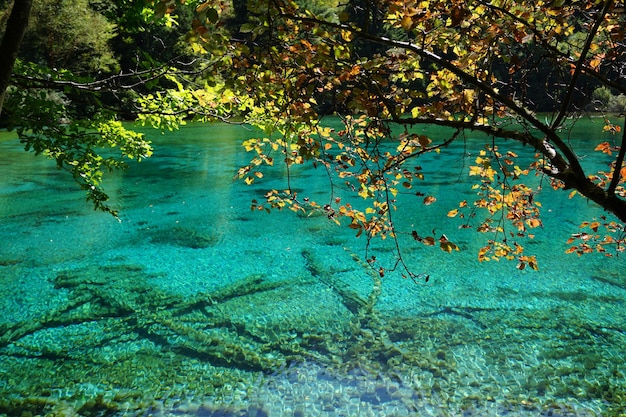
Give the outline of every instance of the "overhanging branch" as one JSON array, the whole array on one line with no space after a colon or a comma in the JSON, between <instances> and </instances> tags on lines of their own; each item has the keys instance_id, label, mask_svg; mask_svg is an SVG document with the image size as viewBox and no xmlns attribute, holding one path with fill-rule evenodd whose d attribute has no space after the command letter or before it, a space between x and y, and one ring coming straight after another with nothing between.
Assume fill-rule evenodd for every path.
<instances>
[{"instance_id":1,"label":"overhanging branch","mask_svg":"<svg viewBox=\"0 0 626 417\"><path fill-rule=\"evenodd\" d=\"M530 110L526 109L512 98L502 94L495 88L459 67L449 60L432 51L426 50L421 46L409 41L396 40L383 36L372 35L358 28L343 24L330 22L311 17L284 14L283 17L306 23L324 26L349 32L355 36L376 43L394 48L400 48L408 51L449 71L464 82L476 88L488 96L501 103L542 133L548 141L552 143L563 155L554 152L551 146L542 153L547 156L554 168L560 172L571 171L579 178L585 178L586 175L576 155L573 151L548 124L541 122Z\"/></svg>"},{"instance_id":2,"label":"overhanging branch","mask_svg":"<svg viewBox=\"0 0 626 417\"><path fill-rule=\"evenodd\" d=\"M525 108L514 99L499 92L496 88L454 64L453 61L410 41L396 40L383 36L374 35L346 24L330 22L309 16L299 16L289 13L282 13L284 18L303 23L327 27L351 33L354 37L366 40L393 48L399 48L415 54L421 58L449 71L467 85L471 86L507 108L539 132L542 137L527 133L510 131L491 126L453 120L430 118L404 118L399 121L405 124L432 124L481 131L488 134L510 139L529 144L542 153L551 165L545 172L550 176L564 182L566 188L574 188L583 195L617 216L621 221L626 222L626 202L616 196L607 194L605 190L588 179L574 151L557 133L558 123L550 125L541 121L529 110ZM591 42L602 21L599 17L594 25L594 32L588 37L587 42ZM608 1L600 14L604 15L612 3ZM581 59L578 67L580 73L585 69L584 63ZM569 88L573 91L576 86L575 80Z\"/></svg>"},{"instance_id":3,"label":"overhanging branch","mask_svg":"<svg viewBox=\"0 0 626 417\"><path fill-rule=\"evenodd\" d=\"M622 130L622 137L621 146L617 157L615 162L615 166L613 172L613 176L610 184L607 190L607 194L610 196L615 196L615 191L620 180L621 176L621 170L623 165L624 159L626 152L626 117L624 123L624 127Z\"/></svg>"}]
</instances>

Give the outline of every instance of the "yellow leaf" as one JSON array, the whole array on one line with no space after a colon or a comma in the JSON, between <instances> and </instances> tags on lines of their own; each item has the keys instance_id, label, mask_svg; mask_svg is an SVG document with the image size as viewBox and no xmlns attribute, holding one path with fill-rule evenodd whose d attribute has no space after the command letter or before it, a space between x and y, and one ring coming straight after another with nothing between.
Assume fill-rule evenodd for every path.
<instances>
[{"instance_id":1,"label":"yellow leaf","mask_svg":"<svg viewBox=\"0 0 626 417\"><path fill-rule=\"evenodd\" d=\"M453 252L451 251L454 250L459 250L458 246L453 243L449 241L445 240L440 242L440 248L445 251L449 253Z\"/></svg>"},{"instance_id":2,"label":"yellow leaf","mask_svg":"<svg viewBox=\"0 0 626 417\"><path fill-rule=\"evenodd\" d=\"M450 210L447 215L449 217L455 217L458 213L458 209L452 209L454 210Z\"/></svg>"},{"instance_id":3,"label":"yellow leaf","mask_svg":"<svg viewBox=\"0 0 626 417\"><path fill-rule=\"evenodd\" d=\"M410 16L406 15L405 15L401 21L401 25L405 31L409 31L411 30L413 25L413 21Z\"/></svg>"},{"instance_id":4,"label":"yellow leaf","mask_svg":"<svg viewBox=\"0 0 626 417\"><path fill-rule=\"evenodd\" d=\"M484 260L488 260L489 258L485 255L491 251L491 247L492 246L488 245L481 248L478 253L478 257L481 262Z\"/></svg>"},{"instance_id":5,"label":"yellow leaf","mask_svg":"<svg viewBox=\"0 0 626 417\"><path fill-rule=\"evenodd\" d=\"M365 215L362 212L356 211L354 213L354 218L357 222L358 221L362 223L365 223L366 221Z\"/></svg>"},{"instance_id":6,"label":"yellow leaf","mask_svg":"<svg viewBox=\"0 0 626 417\"><path fill-rule=\"evenodd\" d=\"M475 166L470 166L470 170L469 175L472 176L480 175L483 170L481 167Z\"/></svg>"},{"instance_id":7,"label":"yellow leaf","mask_svg":"<svg viewBox=\"0 0 626 417\"><path fill-rule=\"evenodd\" d=\"M464 89L463 92L463 94L467 102L474 102L475 96L475 91L471 89Z\"/></svg>"},{"instance_id":8,"label":"yellow leaf","mask_svg":"<svg viewBox=\"0 0 626 417\"><path fill-rule=\"evenodd\" d=\"M526 222L529 227L534 228L541 226L541 222L539 219L533 218L529 218L531 219L527 219Z\"/></svg>"},{"instance_id":9,"label":"yellow leaf","mask_svg":"<svg viewBox=\"0 0 626 417\"><path fill-rule=\"evenodd\" d=\"M437 200L435 197L431 196L426 196L428 197L425 197L423 202L425 205L429 205L433 203Z\"/></svg>"}]
</instances>

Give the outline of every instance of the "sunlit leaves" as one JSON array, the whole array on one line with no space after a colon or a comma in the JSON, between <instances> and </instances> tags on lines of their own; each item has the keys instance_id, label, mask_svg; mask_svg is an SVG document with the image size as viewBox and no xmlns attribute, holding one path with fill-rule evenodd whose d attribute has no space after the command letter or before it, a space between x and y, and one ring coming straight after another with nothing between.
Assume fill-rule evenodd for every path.
<instances>
[{"instance_id":1,"label":"sunlit leaves","mask_svg":"<svg viewBox=\"0 0 626 417\"><path fill-rule=\"evenodd\" d=\"M500 237L500 241L492 239L490 244L480 249L478 257L480 261L504 259L522 259L524 248L516 241L524 239L533 239L534 235L531 230L542 226L540 215L541 203L536 200L535 190L518 181L528 174L529 170L523 170L515 163L518 155L510 151L503 154L496 148L489 147L481 151L475 159L476 165L470 166L469 175L479 177L479 182L472 187L477 193L478 197L470 207L466 201L461 202L458 209L454 209L448 212L448 216L464 218L468 220L462 227L467 228L472 227L469 221L481 218L475 227L478 232L491 234ZM524 257L524 261L519 261L518 268L522 269L529 265L533 270L537 268L536 261ZM478 213L484 213L484 217L480 217Z\"/></svg>"},{"instance_id":2,"label":"sunlit leaves","mask_svg":"<svg viewBox=\"0 0 626 417\"><path fill-rule=\"evenodd\" d=\"M412 238L417 241L420 242L426 246L434 246L438 243L441 250L445 252L450 253L454 251L460 251L459 247L454 243L448 239L448 238L445 234L441 234L438 239L434 234L435 231L433 229L433 235L427 236L420 236L414 229L411 233Z\"/></svg>"},{"instance_id":3,"label":"sunlit leaves","mask_svg":"<svg viewBox=\"0 0 626 417\"><path fill-rule=\"evenodd\" d=\"M459 247L454 243L449 240L446 235L442 235L439 239L439 245L441 249L442 250L449 253L453 251L459 251Z\"/></svg>"},{"instance_id":4,"label":"sunlit leaves","mask_svg":"<svg viewBox=\"0 0 626 417\"><path fill-rule=\"evenodd\" d=\"M523 247L516 243L510 245L503 241L498 241L490 240L488 245L481 248L478 253L478 258L479 262L497 261L501 259L512 260L517 260L517 269L524 270L527 266L534 270L538 270L539 268L537 263L536 256L523 255L524 249Z\"/></svg>"},{"instance_id":5,"label":"sunlit leaves","mask_svg":"<svg viewBox=\"0 0 626 417\"><path fill-rule=\"evenodd\" d=\"M139 161L152 155L152 148L150 142L146 140L144 135L133 130L127 128L119 121L109 120L111 121L101 122L94 127L100 136L98 143L99 145L113 148L117 147L121 150L122 155L130 159L135 159Z\"/></svg>"},{"instance_id":6,"label":"sunlit leaves","mask_svg":"<svg viewBox=\"0 0 626 417\"><path fill-rule=\"evenodd\" d=\"M474 198L461 201L458 207L437 208L448 222L463 222L458 227L482 232L489 242L479 253L480 261L505 259L516 261L518 269L537 269L536 259L525 251L525 244L543 225L536 181L528 174L546 175L545 183L558 189L571 188L585 194L577 185L589 179L605 189L617 175L626 178L626 169L616 165L593 176L576 167L576 153L564 139L563 116L574 105L568 101L568 88L578 92L580 87L567 85L575 71L591 76L618 62L613 47L623 38L619 18L612 11L603 18L595 39L590 29L600 12L594 2L463 2L386 0L376 5L381 27L368 27L373 15L363 16L367 24L354 22L353 10L338 4L332 16L290 3L248 2L249 16L237 26L236 41L225 55L227 64L220 67L228 81L218 91L198 87L191 97L169 93L157 98L169 113L183 114L194 100L220 116L239 111L245 121L263 132L243 144L251 161L236 174L248 184L263 184L265 168L280 164L289 177L284 191L269 193L253 207L260 210L289 207L308 214L319 213L369 239L411 235L415 242L453 253L460 248L440 232L422 236L416 232L397 229L392 213L406 201L417 201L421 210L434 210L443 199L419 187L427 172L421 168L422 155L438 152L472 132L487 134L490 145L481 150L467 149L473 156L459 162L459 167L434 167L449 173L461 171L469 177ZM307 163L329 179L329 193L318 201L291 193L294 170ZM534 77L545 73L538 65L554 67L549 79L540 80L547 90L545 98L556 109L567 104L554 120L540 120L525 90L535 88ZM205 22L214 22L213 6L220 20L228 10L200 2L195 11ZM449 139L432 137L419 127L431 123L452 128ZM500 137L525 143L528 156L495 146ZM620 148L610 140L596 149L612 157ZM323 121L325 114L339 115L341 126L330 129ZM606 132L620 133L619 126L607 122ZM568 181L565 172L579 175L579 183ZM614 188L617 196L625 191L621 183ZM199 35L207 45L213 39L203 33ZM333 199L337 192L343 193L341 203Z\"/></svg>"},{"instance_id":7,"label":"sunlit leaves","mask_svg":"<svg viewBox=\"0 0 626 417\"><path fill-rule=\"evenodd\" d=\"M470 166L469 171L469 176L479 176L487 179L493 182L496 172L491 166L491 162L490 158L486 157L486 151L482 150L481 149L480 154L475 160L476 166Z\"/></svg>"},{"instance_id":8,"label":"sunlit leaves","mask_svg":"<svg viewBox=\"0 0 626 417\"><path fill-rule=\"evenodd\" d=\"M430 205L434 203L437 200L436 197L432 196L426 196L423 201L424 204L426 205Z\"/></svg>"},{"instance_id":9,"label":"sunlit leaves","mask_svg":"<svg viewBox=\"0 0 626 417\"><path fill-rule=\"evenodd\" d=\"M518 263L516 267L520 270L524 270L527 266L534 270L538 270L539 268L537 263L536 256L519 256L518 259Z\"/></svg>"},{"instance_id":10,"label":"sunlit leaves","mask_svg":"<svg viewBox=\"0 0 626 417\"><path fill-rule=\"evenodd\" d=\"M610 120L606 119L605 120L605 124L603 128L603 132L608 132L614 135L620 133L621 131L621 127L610 122Z\"/></svg>"},{"instance_id":11,"label":"sunlit leaves","mask_svg":"<svg viewBox=\"0 0 626 417\"><path fill-rule=\"evenodd\" d=\"M565 253L575 253L579 256L595 252L603 254L609 258L622 252L626 249L626 231L622 225L614 221L609 221L604 215L600 219L591 221L582 222L580 226L581 231L571 235L567 242L570 246Z\"/></svg>"}]
</instances>

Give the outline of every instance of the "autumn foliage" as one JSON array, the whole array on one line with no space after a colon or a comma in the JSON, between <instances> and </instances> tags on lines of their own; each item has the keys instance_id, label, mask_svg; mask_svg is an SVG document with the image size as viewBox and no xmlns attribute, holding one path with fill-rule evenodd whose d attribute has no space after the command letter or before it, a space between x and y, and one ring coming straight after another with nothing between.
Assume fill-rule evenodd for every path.
<instances>
[{"instance_id":1,"label":"autumn foliage","mask_svg":"<svg viewBox=\"0 0 626 417\"><path fill-rule=\"evenodd\" d=\"M467 131L479 132L500 141L488 140L466 173L475 181L476 200L459 202L459 207L448 212L448 216L465 219L463 225L486 234L486 244L478 251L479 260L514 259L519 269L538 267L534 255L526 253L523 242L534 237L534 229L542 227L541 206L535 189L523 178L542 175L555 189L564 189L598 205L609 213L581 226L585 232L572 232L570 252L583 253L594 251L609 253L623 250L623 223L626 219L623 182L626 178L622 129L607 120L605 130L616 135L618 141L600 145L596 150L615 157L605 172L585 172L566 131L584 111L590 92L585 85L604 86L624 94L626 87L619 79L626 69L624 35L625 17L623 4L611 1L534 2L516 1L378 1L352 1L322 16L292 1L249 1L246 20L233 30L224 83L245 109L246 121L260 128L265 135L243 144L253 155L250 164L240 169L238 175L248 183L260 179L266 166L312 164L327 171L330 185L327 201L305 200L290 188L269 190L264 201L254 201L253 209L287 208L307 213L318 211L355 230L356 236L396 238L398 233L412 233L414 241L450 252L459 248L444 235L420 236L414 231L397 230L393 220L398 193L414 189L415 182L424 179L419 156L443 151ZM415 131L415 126L436 125L450 128L450 136L442 140ZM524 143L534 162L521 166L516 153L506 148L508 142ZM206 19L197 41L211 43L220 27ZM340 116L342 128L331 128L324 120L327 115ZM226 23L231 9L222 3L214 8ZM426 205L436 203L437 197L416 193L418 201ZM338 197L337 189L352 191L354 200ZM398 247L398 264L406 267ZM537 110L551 110L547 116L537 114ZM532 87L539 82L540 92Z\"/></svg>"},{"instance_id":2,"label":"autumn foliage","mask_svg":"<svg viewBox=\"0 0 626 417\"><path fill-rule=\"evenodd\" d=\"M423 235L414 230L398 230L393 215L400 195L409 195L421 205L437 205L438 196L421 194L417 184L425 178L422 156L443 152L470 132L485 137L485 146L475 152L472 164L464 168L477 197L460 201L457 208L442 208L444 214L459 219L464 227L485 235L485 244L477 254L481 261L507 259L515 261L518 269L537 268L536 258L524 248L543 222L535 177L585 204L597 204L599 215L568 235L571 253L601 252L608 255L623 251L626 216L624 115L605 115L604 132L611 137L595 149L611 159L605 170L587 172L568 133L578 118L593 110L592 93L598 87L615 94L626 94L625 3L607 0L555 1L459 1L351 0L347 2L270 0L233 1L157 0L146 3L155 18L174 26L176 10L189 9L193 17L184 41L186 60L167 62L156 68L92 82L69 81L60 73L44 80L44 70L27 74L30 87L117 92L121 86L134 86L135 79L146 91L132 99L139 121L163 129L174 128L188 120L235 120L258 127L260 135L243 143L251 159L236 175L248 184L262 180L268 168L280 164L288 171L284 188L267 190L264 198L253 201L253 210L289 209L308 215L318 213L366 238L398 239L399 234L412 237L412 242L451 252L459 250L452 233L435 232ZM318 202L293 190L289 173L299 165L317 166L329 180L328 195ZM94 156L82 170L72 169L84 188L99 191L93 198L97 207L107 196L99 190L99 160ZM448 137L431 137L419 128L434 125L448 129ZM70 150L60 147L56 160L75 167L75 158L65 158ZM404 261L400 245L396 245L398 265L415 278ZM136 155L148 156L150 150L140 139L132 142L144 151ZM525 144L520 153L509 144ZM340 125L330 123L327 116L340 121ZM81 173L93 171L85 182Z\"/></svg>"}]
</instances>

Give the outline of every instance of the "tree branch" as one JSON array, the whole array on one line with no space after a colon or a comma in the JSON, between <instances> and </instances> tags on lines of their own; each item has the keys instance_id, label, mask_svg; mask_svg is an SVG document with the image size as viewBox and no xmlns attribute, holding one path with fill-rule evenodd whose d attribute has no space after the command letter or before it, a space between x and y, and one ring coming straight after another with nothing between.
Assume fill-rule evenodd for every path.
<instances>
[{"instance_id":1,"label":"tree branch","mask_svg":"<svg viewBox=\"0 0 626 417\"><path fill-rule=\"evenodd\" d=\"M322 26L352 33L356 37L393 48L399 48L415 54L421 58L449 71L465 83L505 106L514 114L518 116L543 135L541 139L534 135L503 130L492 126L464 122L430 118L426 119L413 118L401 119L405 124L428 123L477 130L493 135L517 140L523 143L529 143L544 155L551 165L544 173L563 182L566 188L572 188L577 190L583 195L617 216L622 222L626 222L626 201L606 193L604 189L591 181L586 175L575 152L558 134L556 129L564 118L569 107L564 104L555 123L550 124L541 122L531 111L525 108L513 98L500 93L496 88L461 68L451 60L410 41L392 39L388 37L374 35L349 25L331 22L308 16L299 16L289 13L282 13L284 18L304 23ZM601 15L594 24L592 32L587 38L585 51L582 56L586 55L602 21L613 1L608 0L604 5ZM578 75L582 72L585 66L582 57L577 64ZM575 79L570 85L568 95L570 101L576 85Z\"/></svg>"},{"instance_id":2,"label":"tree branch","mask_svg":"<svg viewBox=\"0 0 626 417\"><path fill-rule=\"evenodd\" d=\"M576 65L566 94L561 104L561 107L550 127L553 130L557 129L565 118L571 103L573 94L575 90L579 77L583 70L584 64L597 32L605 16L614 2L611 0L607 0L588 34Z\"/></svg>"},{"instance_id":3,"label":"tree branch","mask_svg":"<svg viewBox=\"0 0 626 417\"><path fill-rule=\"evenodd\" d=\"M607 194L610 196L615 196L615 191L620 179L621 175L621 170L623 165L624 159L626 152L626 117L624 123L624 127L622 130L622 140L620 150L616 159L612 177L611 182L607 190Z\"/></svg>"},{"instance_id":4,"label":"tree branch","mask_svg":"<svg viewBox=\"0 0 626 417\"><path fill-rule=\"evenodd\" d=\"M409 41L395 40L387 37L373 35L347 25L320 20L316 18L295 16L286 14L284 17L307 23L326 26L350 32L363 39L383 45L396 48L401 48L414 53L422 58L434 63L441 67L446 69L468 84L473 86L488 96L501 103L530 124L544 134L547 140L555 145L562 155L555 152L553 147L544 142L538 149L547 148L541 151L548 158L555 169L560 173L571 171L579 178L585 178L586 175L574 152L558 135L555 130L535 117L533 113L511 98L502 94L495 88L457 66L450 60Z\"/></svg>"},{"instance_id":5,"label":"tree branch","mask_svg":"<svg viewBox=\"0 0 626 417\"><path fill-rule=\"evenodd\" d=\"M161 78L171 72L173 63L178 61L172 60L160 66L144 70L117 74L98 80L83 82L68 80L49 78L41 78L36 76L20 74L15 74L14 77L17 83L26 88L40 88L61 89L68 87L78 90L96 92L117 92L123 90L132 90L139 86ZM127 79L131 82L124 83ZM193 65L187 63L182 65Z\"/></svg>"},{"instance_id":6,"label":"tree branch","mask_svg":"<svg viewBox=\"0 0 626 417\"><path fill-rule=\"evenodd\" d=\"M479 2L486 7L505 15L529 29L532 33L536 41L539 41L540 45L550 53L552 57L563 60L573 67L580 64L583 73L597 79L600 83L621 93L626 94L626 85L621 84L608 78L596 70L580 61L576 61L568 54L561 51L555 46L550 44L549 39L543 38L543 33L528 21L518 17L509 11L503 8L484 1Z\"/></svg>"}]
</instances>

